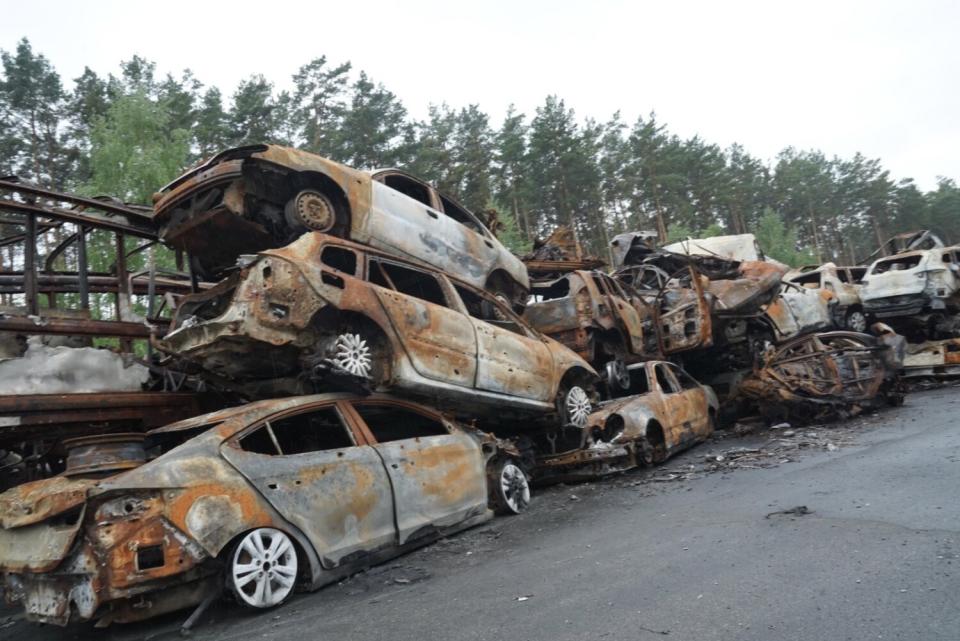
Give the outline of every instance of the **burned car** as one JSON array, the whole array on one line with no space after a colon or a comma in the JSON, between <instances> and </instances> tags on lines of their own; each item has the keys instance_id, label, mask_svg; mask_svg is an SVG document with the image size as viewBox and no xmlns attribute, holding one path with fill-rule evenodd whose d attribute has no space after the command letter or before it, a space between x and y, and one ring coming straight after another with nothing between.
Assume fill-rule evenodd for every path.
<instances>
[{"instance_id":1,"label":"burned car","mask_svg":"<svg viewBox=\"0 0 960 641\"><path fill-rule=\"evenodd\" d=\"M579 270L549 281L535 281L532 286L530 299L523 316L534 328L567 346L605 375L608 391L619 392L627 388L630 380L625 368L626 364L657 356L659 349L652 312L638 293L601 272Z\"/></svg>"},{"instance_id":2,"label":"burned car","mask_svg":"<svg viewBox=\"0 0 960 641\"><path fill-rule=\"evenodd\" d=\"M329 383L344 373L380 391L400 391L466 417L559 415L562 422L583 425L590 411L597 374L589 364L567 348L537 332L497 298L458 279L334 236L312 231L284 248L267 250L249 260L243 269L211 289L182 298L167 335L154 344L186 367L193 367L207 374L211 383L232 386L254 398L313 391L318 381Z\"/></svg>"},{"instance_id":3,"label":"burned car","mask_svg":"<svg viewBox=\"0 0 960 641\"><path fill-rule=\"evenodd\" d=\"M605 263L599 257L588 255L578 241L575 234L571 228L561 225L556 228L546 239L536 239L532 251L521 257L531 278L542 280L554 279L565 273L578 270L591 270L601 268Z\"/></svg>"},{"instance_id":4,"label":"burned car","mask_svg":"<svg viewBox=\"0 0 960 641\"><path fill-rule=\"evenodd\" d=\"M864 311L869 315L895 325L900 330L917 337L934 339L956 337L960 332L957 314L960 309L960 246L910 251L874 261L867 270L860 293Z\"/></svg>"},{"instance_id":5,"label":"burned car","mask_svg":"<svg viewBox=\"0 0 960 641\"><path fill-rule=\"evenodd\" d=\"M702 385L676 364L660 361L649 361L628 366L631 385L627 396L604 402L591 415L585 427L571 434L564 451L552 452L538 457L534 476L539 481L587 478L634 468L641 464L661 463L672 455L707 439L715 428L719 406L718 399L709 386Z\"/></svg>"},{"instance_id":6,"label":"burned car","mask_svg":"<svg viewBox=\"0 0 960 641\"><path fill-rule=\"evenodd\" d=\"M823 265L787 274L783 281L817 292L828 292L833 303L831 305L831 314L835 327L857 332L867 332L868 323L860 297L860 291L867 269L863 266L838 266L829 261Z\"/></svg>"},{"instance_id":7,"label":"burned car","mask_svg":"<svg viewBox=\"0 0 960 641\"><path fill-rule=\"evenodd\" d=\"M254 145L224 151L171 182L155 196L155 219L164 242L191 255L195 272L207 280L218 280L236 263L238 256L285 246L305 232L318 231L346 238L396 255L425 262L440 271L453 272L472 285L483 288L518 306L524 303L530 282L523 263L501 244L477 216L426 183L395 168L363 172L304 151L272 145Z\"/></svg>"},{"instance_id":8,"label":"burned car","mask_svg":"<svg viewBox=\"0 0 960 641\"><path fill-rule=\"evenodd\" d=\"M837 301L831 291L810 289L785 281L776 299L764 308L764 314L770 321L775 331L776 342L780 342L803 334L835 328L834 318Z\"/></svg>"},{"instance_id":9,"label":"burned car","mask_svg":"<svg viewBox=\"0 0 960 641\"><path fill-rule=\"evenodd\" d=\"M737 395L754 403L769 422L784 420L800 423L829 418L848 416L886 404L897 405L903 401L903 391L898 373L904 360L905 340L885 326L874 327L877 336L847 331L837 331L806 335L769 350L761 366L739 383Z\"/></svg>"},{"instance_id":10,"label":"burned car","mask_svg":"<svg viewBox=\"0 0 960 641\"><path fill-rule=\"evenodd\" d=\"M767 342L775 341L775 330L762 311L778 295L785 266L769 261L739 261L711 255L683 254L653 248L642 234L625 234L614 239L619 243L615 255L620 266L614 274L615 279L638 290L655 312L662 356L678 354L693 371L710 373L750 367Z\"/></svg>"},{"instance_id":11,"label":"burned car","mask_svg":"<svg viewBox=\"0 0 960 641\"><path fill-rule=\"evenodd\" d=\"M531 499L526 474L511 447L486 434L455 424L429 408L392 398L327 394L261 402L208 414L154 430L147 436L164 452L146 463L143 442L114 436L111 444L84 442L72 449L65 474L23 485L0 494L0 567L6 599L23 607L29 620L58 624L95 619L101 624L139 620L195 604L225 586L241 605L260 611L281 604L298 588L312 590L439 537L491 519L493 512L523 512Z\"/></svg>"}]
</instances>

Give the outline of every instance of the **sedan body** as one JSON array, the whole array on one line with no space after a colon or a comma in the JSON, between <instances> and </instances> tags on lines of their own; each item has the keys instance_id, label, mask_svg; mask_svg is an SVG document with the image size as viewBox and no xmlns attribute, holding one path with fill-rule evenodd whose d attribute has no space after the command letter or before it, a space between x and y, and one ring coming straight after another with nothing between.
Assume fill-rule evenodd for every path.
<instances>
[{"instance_id":1,"label":"sedan body","mask_svg":"<svg viewBox=\"0 0 960 641\"><path fill-rule=\"evenodd\" d=\"M218 380L234 382L253 396L308 392L319 379L332 380L327 374L346 373L380 391L400 390L463 416L545 415L559 412L566 421L585 422L596 374L589 364L569 349L535 331L498 299L455 278L336 237L314 232L305 234L285 248L265 251L240 272L213 289L183 298L168 334L157 347Z\"/></svg>"},{"instance_id":2,"label":"sedan body","mask_svg":"<svg viewBox=\"0 0 960 641\"><path fill-rule=\"evenodd\" d=\"M397 169L363 172L304 151L272 145L255 145L224 151L170 183L155 196L155 221L159 224L164 241L191 254L196 272L202 277L215 281L234 266L239 256L286 245L306 231L319 231L336 235L406 258L421 261L439 270L456 273L473 286L485 289L521 305L529 288L529 279L523 263L499 242L486 226L472 213L426 183Z\"/></svg>"},{"instance_id":3,"label":"sedan body","mask_svg":"<svg viewBox=\"0 0 960 641\"><path fill-rule=\"evenodd\" d=\"M509 460L511 447L490 436L452 423L428 408L392 398L329 394L260 402L186 420L151 432L149 437L163 453L147 463L116 473L139 462L92 452L90 443L71 452L65 474L20 486L0 495L0 563L6 597L24 608L28 619L62 625L72 621L97 619L104 623L138 620L195 604L225 582L241 604L257 609L278 605L297 587L314 589L370 564L452 532L491 519L490 500L498 490L503 461Z\"/></svg>"}]
</instances>

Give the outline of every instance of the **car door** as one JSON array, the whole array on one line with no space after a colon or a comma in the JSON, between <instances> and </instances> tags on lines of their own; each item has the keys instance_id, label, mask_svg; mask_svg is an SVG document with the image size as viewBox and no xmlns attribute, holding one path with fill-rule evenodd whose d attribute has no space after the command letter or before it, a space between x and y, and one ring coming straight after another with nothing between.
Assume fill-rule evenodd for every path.
<instances>
[{"instance_id":1,"label":"car door","mask_svg":"<svg viewBox=\"0 0 960 641\"><path fill-rule=\"evenodd\" d=\"M347 426L343 408L329 402L319 406L308 406L269 417L227 441L221 447L222 456L247 479L281 515L301 530L314 546L325 565L335 566L343 561L395 542L394 503L390 479L378 453Z\"/></svg>"},{"instance_id":2,"label":"car door","mask_svg":"<svg viewBox=\"0 0 960 641\"><path fill-rule=\"evenodd\" d=\"M554 373L554 362L549 348L541 337L530 329L509 309L498 300L483 292L470 290L454 282L454 287L463 304L477 338L477 358L476 385L478 389L542 401L552 400Z\"/></svg>"},{"instance_id":3,"label":"car door","mask_svg":"<svg viewBox=\"0 0 960 641\"><path fill-rule=\"evenodd\" d=\"M595 277L606 300L608 307L618 320L619 328L625 336L629 352L638 355L644 354L644 341L643 318L637 308L630 304L630 298L614 280L604 274L597 273Z\"/></svg>"},{"instance_id":4,"label":"car door","mask_svg":"<svg viewBox=\"0 0 960 641\"><path fill-rule=\"evenodd\" d=\"M705 390L689 373L670 363L669 368L680 387L680 394L684 397L685 409L688 413L682 417L680 423L683 429L683 439L695 440L698 435L705 435L709 421L709 406Z\"/></svg>"},{"instance_id":5,"label":"car door","mask_svg":"<svg viewBox=\"0 0 960 641\"><path fill-rule=\"evenodd\" d=\"M370 257L368 261L368 281L376 286L375 291L413 367L421 376L446 383L473 388L477 370L477 340L473 326L465 314L449 306L447 295L441 282L434 274L377 257Z\"/></svg>"},{"instance_id":6,"label":"car door","mask_svg":"<svg viewBox=\"0 0 960 641\"><path fill-rule=\"evenodd\" d=\"M690 401L674 377L667 363L659 363L654 366L656 382L663 396L664 412L667 420L664 429L667 450L673 450L688 437L687 432L692 433L693 427L690 421Z\"/></svg>"},{"instance_id":7,"label":"car door","mask_svg":"<svg viewBox=\"0 0 960 641\"><path fill-rule=\"evenodd\" d=\"M367 437L382 460L393 488L398 540L399 544L434 534L440 529L458 524L473 517L486 514L487 502L485 459L481 446L473 437L449 425L439 416L407 403L381 400L361 400L350 402L358 422L367 432Z\"/></svg>"}]
</instances>

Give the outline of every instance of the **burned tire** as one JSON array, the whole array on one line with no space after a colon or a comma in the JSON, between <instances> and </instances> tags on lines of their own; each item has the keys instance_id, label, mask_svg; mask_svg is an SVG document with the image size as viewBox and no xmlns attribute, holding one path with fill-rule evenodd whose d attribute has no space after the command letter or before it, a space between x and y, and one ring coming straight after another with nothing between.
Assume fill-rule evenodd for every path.
<instances>
[{"instance_id":1,"label":"burned tire","mask_svg":"<svg viewBox=\"0 0 960 641\"><path fill-rule=\"evenodd\" d=\"M295 544L287 534L274 528L257 528L242 536L229 554L225 568L227 588L242 606L256 610L268 609L280 605L293 594L299 571L299 560Z\"/></svg>"},{"instance_id":2,"label":"burned tire","mask_svg":"<svg viewBox=\"0 0 960 641\"><path fill-rule=\"evenodd\" d=\"M510 515L520 514L525 511L529 506L531 494L529 480L520 463L512 458L500 458L493 461L489 477L491 482L490 495L490 503L492 508L497 514Z\"/></svg>"},{"instance_id":3,"label":"burned tire","mask_svg":"<svg viewBox=\"0 0 960 641\"><path fill-rule=\"evenodd\" d=\"M290 199L285 206L284 213L287 222L291 227L305 231L330 232L337 228L340 216L333 200L325 194L319 191L311 189L306 189L299 192Z\"/></svg>"},{"instance_id":4,"label":"burned tire","mask_svg":"<svg viewBox=\"0 0 960 641\"><path fill-rule=\"evenodd\" d=\"M844 327L849 330L862 333L866 333L868 329L868 322L864 313L858 309L852 309L847 311L844 320Z\"/></svg>"},{"instance_id":5,"label":"burned tire","mask_svg":"<svg viewBox=\"0 0 960 641\"><path fill-rule=\"evenodd\" d=\"M572 381L566 381L561 387L557 399L557 410L560 417L561 426L571 425L581 428L585 427L588 418L593 409L590 393L584 388Z\"/></svg>"}]
</instances>

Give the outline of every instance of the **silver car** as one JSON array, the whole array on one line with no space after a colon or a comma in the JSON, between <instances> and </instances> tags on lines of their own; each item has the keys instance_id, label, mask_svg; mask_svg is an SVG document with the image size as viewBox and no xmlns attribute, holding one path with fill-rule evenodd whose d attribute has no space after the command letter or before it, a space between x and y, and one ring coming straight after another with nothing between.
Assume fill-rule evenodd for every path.
<instances>
[{"instance_id":1,"label":"silver car","mask_svg":"<svg viewBox=\"0 0 960 641\"><path fill-rule=\"evenodd\" d=\"M472 285L485 289L517 308L523 307L530 287L528 274L522 262L500 243L478 217L425 182L394 168L363 172L302 150L272 145L255 145L223 151L170 183L155 195L155 218L165 242L190 254L194 271L204 279L217 280L236 265L239 256L285 246L307 231L318 231L349 239L457 276Z\"/></svg>"}]
</instances>

